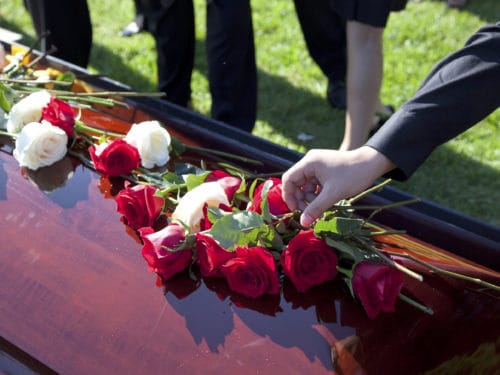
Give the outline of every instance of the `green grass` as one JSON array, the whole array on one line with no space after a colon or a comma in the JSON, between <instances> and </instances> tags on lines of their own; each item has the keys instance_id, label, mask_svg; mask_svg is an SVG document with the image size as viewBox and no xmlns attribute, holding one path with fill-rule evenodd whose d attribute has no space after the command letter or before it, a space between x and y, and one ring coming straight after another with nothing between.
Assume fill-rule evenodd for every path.
<instances>
[{"instance_id":1,"label":"green grass","mask_svg":"<svg viewBox=\"0 0 500 375\"><path fill-rule=\"evenodd\" d=\"M326 79L308 55L291 0L252 0L259 83L259 99L258 120L253 134L302 152L312 148L335 148L339 145L343 131L344 113L328 106L325 99ZM399 106L409 99L435 63L447 54L461 47L470 35L484 24L499 21L494 17L500 15L500 3L496 0L470 1L464 10L447 9L445 1L410 1L404 11L392 14L384 34L384 79L381 96L384 102ZM500 109L482 122L458 137L437 149L409 181L394 184L397 188L500 227L499 199L500 194ZM137 90L156 91L156 53L153 39L147 32L130 38L121 38L118 33L133 17L134 9L132 0L118 2L109 0L89 0L94 36L94 41L89 69L125 83ZM204 47L205 27L205 0L195 0L197 27L197 44L195 67L192 83L194 110L205 115L209 113L211 99L208 91L207 70ZM35 39L31 21L20 0L2 0L0 11L0 26L24 34L22 43L29 44ZM315 136L314 140L307 142L298 141L297 137L302 131Z\"/></svg>"}]
</instances>

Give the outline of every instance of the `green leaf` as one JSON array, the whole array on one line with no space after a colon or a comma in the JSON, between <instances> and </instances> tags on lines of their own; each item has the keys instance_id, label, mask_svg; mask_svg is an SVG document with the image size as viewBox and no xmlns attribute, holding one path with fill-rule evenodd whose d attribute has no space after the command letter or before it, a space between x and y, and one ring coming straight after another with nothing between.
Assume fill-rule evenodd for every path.
<instances>
[{"instance_id":1,"label":"green leaf","mask_svg":"<svg viewBox=\"0 0 500 375\"><path fill-rule=\"evenodd\" d=\"M210 172L205 172L201 174L189 174L184 176L188 191L192 190L203 183L204 183L206 178L209 173Z\"/></svg>"},{"instance_id":2,"label":"green leaf","mask_svg":"<svg viewBox=\"0 0 500 375\"><path fill-rule=\"evenodd\" d=\"M341 236L347 236L355 234L358 234L362 227L364 221L360 219L349 218L339 217L335 217L329 220L320 219L315 225L314 229L315 233L318 237L323 237L329 234L333 234Z\"/></svg>"},{"instance_id":3,"label":"green leaf","mask_svg":"<svg viewBox=\"0 0 500 375\"><path fill-rule=\"evenodd\" d=\"M241 246L245 245L250 246L256 246L262 234L269 234L269 229L260 216L254 212L242 211L235 213L225 215L214 223L210 231L211 236L220 243L221 246L228 249L234 249L234 245Z\"/></svg>"},{"instance_id":4,"label":"green leaf","mask_svg":"<svg viewBox=\"0 0 500 375\"><path fill-rule=\"evenodd\" d=\"M174 156L178 156L184 153L186 149L185 145L179 140L177 138L173 137L171 137L170 150L171 155Z\"/></svg>"},{"instance_id":5,"label":"green leaf","mask_svg":"<svg viewBox=\"0 0 500 375\"><path fill-rule=\"evenodd\" d=\"M9 113L13 104L18 100L18 97L14 90L9 87L1 82L0 83L0 108L7 113Z\"/></svg>"}]
</instances>

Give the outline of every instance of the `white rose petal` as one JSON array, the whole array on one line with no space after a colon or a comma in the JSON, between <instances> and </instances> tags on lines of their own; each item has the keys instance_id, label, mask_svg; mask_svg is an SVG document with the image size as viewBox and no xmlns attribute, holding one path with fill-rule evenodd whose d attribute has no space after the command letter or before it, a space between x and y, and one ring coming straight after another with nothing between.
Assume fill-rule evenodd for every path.
<instances>
[{"instance_id":1,"label":"white rose petal","mask_svg":"<svg viewBox=\"0 0 500 375\"><path fill-rule=\"evenodd\" d=\"M125 141L138 149L140 156L142 165L146 168L152 168L155 166L163 166L169 161L170 157L168 148L171 142L171 137L167 130L157 121L147 121L136 124L133 124L126 136Z\"/></svg>"},{"instance_id":2,"label":"white rose petal","mask_svg":"<svg viewBox=\"0 0 500 375\"><path fill-rule=\"evenodd\" d=\"M45 121L41 123L33 122L25 125L17 137L14 150L13 155L20 165L27 167L32 170L36 170L41 167L48 166L62 159L65 155L67 151L67 146L68 138L66 133L61 129L52 125Z\"/></svg>"},{"instance_id":3,"label":"white rose petal","mask_svg":"<svg viewBox=\"0 0 500 375\"><path fill-rule=\"evenodd\" d=\"M9 113L6 127L8 132L13 133L18 133L28 123L41 121L40 120L42 113L42 109L49 103L51 96L49 92L45 90L40 90L29 95L13 105Z\"/></svg>"},{"instance_id":4,"label":"white rose petal","mask_svg":"<svg viewBox=\"0 0 500 375\"><path fill-rule=\"evenodd\" d=\"M224 190L218 182L214 181L212 182L207 182L200 185L188 192L182 197L172 215L172 220L174 221L181 222L190 227L190 233L197 233L200 229L200 222L203 216L203 207L206 202L209 207L218 207L220 204L229 205L228 199Z\"/></svg>"}]
</instances>

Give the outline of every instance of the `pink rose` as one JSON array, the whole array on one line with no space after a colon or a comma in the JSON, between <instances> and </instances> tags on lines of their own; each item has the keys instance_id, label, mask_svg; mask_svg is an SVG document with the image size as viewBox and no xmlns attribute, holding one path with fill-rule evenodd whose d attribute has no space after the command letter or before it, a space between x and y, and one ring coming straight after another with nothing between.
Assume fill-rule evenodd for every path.
<instances>
[{"instance_id":1,"label":"pink rose","mask_svg":"<svg viewBox=\"0 0 500 375\"><path fill-rule=\"evenodd\" d=\"M236 247L236 257L229 260L223 265L221 269L222 273L227 279L230 289L243 295L252 298L256 298L265 294L279 294L279 282L276 267L273 256L267 249L260 247L245 248L241 247Z\"/></svg>"},{"instance_id":2,"label":"pink rose","mask_svg":"<svg viewBox=\"0 0 500 375\"><path fill-rule=\"evenodd\" d=\"M241 179L237 177L231 175L224 171L220 170L213 171L206 177L205 182L217 181L221 185L225 192L230 202L232 201L236 192L241 184Z\"/></svg>"},{"instance_id":3,"label":"pink rose","mask_svg":"<svg viewBox=\"0 0 500 375\"><path fill-rule=\"evenodd\" d=\"M140 166L140 156L137 149L121 139L114 139L96 147L92 146L89 147L89 152L93 162L97 171L101 173L106 177L111 176L118 176L129 173L134 169Z\"/></svg>"},{"instance_id":4,"label":"pink rose","mask_svg":"<svg viewBox=\"0 0 500 375\"><path fill-rule=\"evenodd\" d=\"M247 210L261 214L261 204L263 199L262 194L263 189L266 182L271 181L272 185L268 191L267 196L269 207L271 214L276 215L280 215L291 212L290 210L284 201L282 197L282 183L281 179L277 178L270 178L265 181L259 184L256 188L254 192L252 201Z\"/></svg>"},{"instance_id":5,"label":"pink rose","mask_svg":"<svg viewBox=\"0 0 500 375\"><path fill-rule=\"evenodd\" d=\"M155 196L156 188L150 185L134 185L136 186L126 188L122 190L116 195L115 200L117 204L117 211L124 216L127 224L134 229L138 229L142 227L151 227L162 211L164 203L164 198L157 196Z\"/></svg>"},{"instance_id":6,"label":"pink rose","mask_svg":"<svg viewBox=\"0 0 500 375\"><path fill-rule=\"evenodd\" d=\"M156 272L166 280L187 268L192 260L192 250L188 248L177 249L185 240L185 229L176 223L172 223L156 233L149 227L138 229L144 244L142 250L142 254L152 272Z\"/></svg>"},{"instance_id":7,"label":"pink rose","mask_svg":"<svg viewBox=\"0 0 500 375\"><path fill-rule=\"evenodd\" d=\"M200 267L200 270L203 277L223 277L223 276L220 270L222 265L226 263L230 259L234 258L237 254L235 252L227 250L219 245L220 244L210 236L200 233L196 233L197 262Z\"/></svg>"},{"instance_id":8,"label":"pink rose","mask_svg":"<svg viewBox=\"0 0 500 375\"><path fill-rule=\"evenodd\" d=\"M337 268L338 258L334 250L322 240L318 238L314 235L314 229L302 231L292 238L283 252L280 259L284 274L290 279L299 292L305 292L313 286L322 284L329 280L333 280L337 273Z\"/></svg>"},{"instance_id":9,"label":"pink rose","mask_svg":"<svg viewBox=\"0 0 500 375\"><path fill-rule=\"evenodd\" d=\"M69 137L73 137L74 129L75 120L73 111L70 105L64 101L51 96L49 103L42 109L42 113L41 120L45 120L49 122L54 126L61 128Z\"/></svg>"},{"instance_id":10,"label":"pink rose","mask_svg":"<svg viewBox=\"0 0 500 375\"><path fill-rule=\"evenodd\" d=\"M363 261L357 264L353 271L352 284L354 293L360 300L369 318L374 319L381 311L388 312L393 312L395 308L396 299L402 287L403 283L402 273L395 268L385 264L380 263Z\"/></svg>"}]
</instances>

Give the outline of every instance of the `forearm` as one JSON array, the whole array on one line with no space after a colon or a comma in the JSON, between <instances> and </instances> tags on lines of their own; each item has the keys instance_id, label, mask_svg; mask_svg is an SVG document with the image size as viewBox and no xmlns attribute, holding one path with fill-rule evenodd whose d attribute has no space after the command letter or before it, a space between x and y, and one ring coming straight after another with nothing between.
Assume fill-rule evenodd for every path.
<instances>
[{"instance_id":1,"label":"forearm","mask_svg":"<svg viewBox=\"0 0 500 375\"><path fill-rule=\"evenodd\" d=\"M389 176L398 179L406 179L419 167L436 147L454 137L477 123L500 106L500 24L482 29L469 40L465 47L442 60L432 71L418 90L413 98L400 108L376 134L366 144L377 150L393 161L397 167Z\"/></svg>"}]
</instances>

